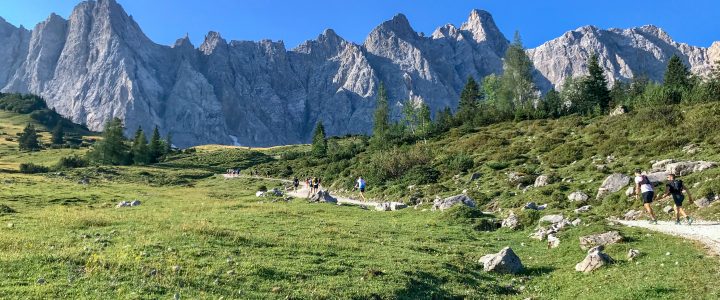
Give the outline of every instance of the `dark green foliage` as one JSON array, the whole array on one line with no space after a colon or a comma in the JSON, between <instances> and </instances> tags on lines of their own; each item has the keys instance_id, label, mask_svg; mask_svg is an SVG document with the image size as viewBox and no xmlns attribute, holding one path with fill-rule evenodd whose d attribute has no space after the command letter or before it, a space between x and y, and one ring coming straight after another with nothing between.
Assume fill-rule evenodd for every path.
<instances>
[{"instance_id":1,"label":"dark green foliage","mask_svg":"<svg viewBox=\"0 0 720 300\"><path fill-rule=\"evenodd\" d=\"M155 163L159 162L160 158L166 154L164 146L159 132L159 128L156 126L153 131L148 148L150 160L149 158L149 163Z\"/></svg>"},{"instance_id":2,"label":"dark green foliage","mask_svg":"<svg viewBox=\"0 0 720 300\"><path fill-rule=\"evenodd\" d=\"M12 214L17 213L17 211L9 206L2 204L0 204L0 215L7 214Z\"/></svg>"},{"instance_id":3,"label":"dark green foliage","mask_svg":"<svg viewBox=\"0 0 720 300\"><path fill-rule=\"evenodd\" d=\"M390 129L390 112L388 95L383 83L381 82L378 89L376 101L376 107L373 120L373 135L371 141L372 145L377 148L385 148L387 145L386 138Z\"/></svg>"},{"instance_id":4,"label":"dark green foliage","mask_svg":"<svg viewBox=\"0 0 720 300\"><path fill-rule=\"evenodd\" d=\"M481 91L479 86L471 75L467 80L465 85L461 93L457 112L455 116L456 120L456 124L472 125L478 109L479 102L482 97Z\"/></svg>"},{"instance_id":5,"label":"dark green foliage","mask_svg":"<svg viewBox=\"0 0 720 300\"><path fill-rule=\"evenodd\" d=\"M608 111L611 99L610 92L607 87L608 83L603 70L599 64L598 57L596 54L592 54L588 62L588 71L589 75L586 77L584 87L584 96L586 105L580 109L582 113L587 113L599 106L600 111L604 112Z\"/></svg>"},{"instance_id":6,"label":"dark green foliage","mask_svg":"<svg viewBox=\"0 0 720 300\"><path fill-rule=\"evenodd\" d=\"M442 174L437 170L430 166L424 165L419 165L413 167L407 172L403 176L403 182L409 185L419 185L436 183Z\"/></svg>"},{"instance_id":7,"label":"dark green foliage","mask_svg":"<svg viewBox=\"0 0 720 300\"><path fill-rule=\"evenodd\" d=\"M42 98L33 95L11 94L4 94L3 97L0 97L0 109L23 114L28 114L34 111L45 109L47 109L45 102Z\"/></svg>"},{"instance_id":8,"label":"dark green foliage","mask_svg":"<svg viewBox=\"0 0 720 300\"><path fill-rule=\"evenodd\" d=\"M668 88L672 90L690 89L690 72L679 56L673 55L669 61L667 67L666 71L664 75L664 85Z\"/></svg>"},{"instance_id":9,"label":"dark green foliage","mask_svg":"<svg viewBox=\"0 0 720 300\"><path fill-rule=\"evenodd\" d=\"M464 154L458 154L447 157L445 160L444 166L449 172L460 173L466 172L470 169L474 167L474 163L473 158L469 156Z\"/></svg>"},{"instance_id":10,"label":"dark green foliage","mask_svg":"<svg viewBox=\"0 0 720 300\"><path fill-rule=\"evenodd\" d=\"M88 154L88 158L94 163L112 165L128 165L131 161L130 152L123 132L124 130L122 122L119 118L114 118L106 124L102 140L97 142Z\"/></svg>"},{"instance_id":11,"label":"dark green foliage","mask_svg":"<svg viewBox=\"0 0 720 300\"><path fill-rule=\"evenodd\" d=\"M49 168L41 165L37 165L32 163L23 163L19 165L19 171L24 174L32 174L45 173L49 172Z\"/></svg>"},{"instance_id":12,"label":"dark green foliage","mask_svg":"<svg viewBox=\"0 0 720 300\"><path fill-rule=\"evenodd\" d=\"M41 149L41 147L38 139L38 135L34 125L29 123L24 129L22 133L18 138L18 143L20 151L37 151Z\"/></svg>"},{"instance_id":13,"label":"dark green foliage","mask_svg":"<svg viewBox=\"0 0 720 300\"><path fill-rule=\"evenodd\" d=\"M447 107L439 111L438 111L436 115L434 129L438 132L444 132L448 130L454 126L454 120L451 109Z\"/></svg>"},{"instance_id":14,"label":"dark green foliage","mask_svg":"<svg viewBox=\"0 0 720 300\"><path fill-rule=\"evenodd\" d=\"M131 148L131 155L134 163L138 165L146 165L151 163L152 159L150 151L146 137L143 130L140 128L137 129Z\"/></svg>"},{"instance_id":15,"label":"dark green foliage","mask_svg":"<svg viewBox=\"0 0 720 300\"><path fill-rule=\"evenodd\" d=\"M318 121L318 122L314 131L313 136L312 144L312 148L311 152L313 156L317 158L321 158L327 156L328 149L328 145L327 141L324 127L322 121Z\"/></svg>"},{"instance_id":16,"label":"dark green foliage","mask_svg":"<svg viewBox=\"0 0 720 300\"><path fill-rule=\"evenodd\" d=\"M500 80L500 90L497 101L498 101L497 109L506 120L512 117L517 117L524 118L528 115L537 96L537 91L534 85L532 73L534 68L532 62L527 55L518 32L516 32L514 40L509 46L504 59L504 72Z\"/></svg>"},{"instance_id":17,"label":"dark green foliage","mask_svg":"<svg viewBox=\"0 0 720 300\"><path fill-rule=\"evenodd\" d=\"M88 161L84 158L83 158L76 155L74 156L70 156L61 158L60 160L54 168L55 169L57 170L70 169L88 167Z\"/></svg>"},{"instance_id":18,"label":"dark green foliage","mask_svg":"<svg viewBox=\"0 0 720 300\"><path fill-rule=\"evenodd\" d=\"M541 212L536 210L529 209L525 209L523 210L522 210L517 214L519 222L522 228L530 228L536 224L541 217Z\"/></svg>"},{"instance_id":19,"label":"dark green foliage","mask_svg":"<svg viewBox=\"0 0 720 300\"><path fill-rule=\"evenodd\" d=\"M166 160L157 165L161 167L180 168L198 168L217 173L224 173L226 170L235 168L243 170L261 164L269 163L275 161L272 157L260 152L237 149L226 149L208 152L198 152L193 148L188 148L184 153L169 155Z\"/></svg>"},{"instance_id":20,"label":"dark green foliage","mask_svg":"<svg viewBox=\"0 0 720 300\"><path fill-rule=\"evenodd\" d=\"M64 134L65 135L63 126L62 122L58 122L54 129L53 128L51 139L51 143L54 145L63 145L65 142Z\"/></svg>"}]
</instances>

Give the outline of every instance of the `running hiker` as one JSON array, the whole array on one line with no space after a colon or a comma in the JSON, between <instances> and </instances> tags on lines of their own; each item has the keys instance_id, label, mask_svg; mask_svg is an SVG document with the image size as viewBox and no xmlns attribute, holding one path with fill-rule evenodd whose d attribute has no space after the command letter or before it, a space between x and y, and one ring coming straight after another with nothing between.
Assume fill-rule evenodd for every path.
<instances>
[{"instance_id":1,"label":"running hiker","mask_svg":"<svg viewBox=\"0 0 720 300\"><path fill-rule=\"evenodd\" d=\"M687 215L682 205L685 198L683 192L688 195L688 200L692 201L692 197L689 191L684 185L682 180L676 179L675 174L670 174L666 177L668 181L666 187L666 191L662 198L672 195L674 203L674 212L677 226L681 224L680 219L680 214L685 218L688 225L692 225L693 219Z\"/></svg>"},{"instance_id":2,"label":"running hiker","mask_svg":"<svg viewBox=\"0 0 720 300\"><path fill-rule=\"evenodd\" d=\"M361 198L363 199L363 202L367 202L366 198L365 198L364 194L366 187L366 182L361 176L357 179L356 183L355 188L359 189Z\"/></svg>"},{"instance_id":3,"label":"running hiker","mask_svg":"<svg viewBox=\"0 0 720 300\"><path fill-rule=\"evenodd\" d=\"M294 191L297 192L299 185L299 180L297 176L296 175L293 179L293 183Z\"/></svg>"},{"instance_id":4,"label":"running hiker","mask_svg":"<svg viewBox=\"0 0 720 300\"><path fill-rule=\"evenodd\" d=\"M657 224L657 220L652 208L651 204L654 198L654 192L653 187L651 182L647 176L642 174L640 169L635 169L635 189L636 199L642 199L643 205L645 209L651 217L650 224Z\"/></svg>"}]
</instances>

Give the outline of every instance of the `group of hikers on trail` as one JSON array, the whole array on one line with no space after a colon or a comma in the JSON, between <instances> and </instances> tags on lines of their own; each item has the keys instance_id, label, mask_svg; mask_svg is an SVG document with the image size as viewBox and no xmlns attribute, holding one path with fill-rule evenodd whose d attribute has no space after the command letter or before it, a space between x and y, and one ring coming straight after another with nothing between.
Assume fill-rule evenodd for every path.
<instances>
[{"instance_id":1,"label":"group of hikers on trail","mask_svg":"<svg viewBox=\"0 0 720 300\"><path fill-rule=\"evenodd\" d=\"M686 196L683 193L687 194L689 200L692 201L692 197L689 190L684 185L682 180L678 179L675 174L668 174L665 193L661 196L660 194L655 194L653 184L647 176L643 174L640 169L635 169L635 191L636 199L641 200L645 209L651 217L650 224L657 224L657 219L651 206L652 202L657 199L662 199L671 195L674 203L675 224L680 225L681 221L680 216L682 216L686 221L688 225L692 225L693 219L689 216L688 216L682 206Z\"/></svg>"},{"instance_id":2,"label":"group of hikers on trail","mask_svg":"<svg viewBox=\"0 0 720 300\"><path fill-rule=\"evenodd\" d=\"M305 185L309 189L307 198L310 198L310 196L320 191L321 184L322 182L321 178L317 177L307 177L305 181ZM354 189L359 190L360 196L365 203L367 201L364 195L366 188L367 184L365 180L360 175L355 183ZM298 191L300 183L299 177L295 176L292 181L294 191Z\"/></svg>"}]
</instances>

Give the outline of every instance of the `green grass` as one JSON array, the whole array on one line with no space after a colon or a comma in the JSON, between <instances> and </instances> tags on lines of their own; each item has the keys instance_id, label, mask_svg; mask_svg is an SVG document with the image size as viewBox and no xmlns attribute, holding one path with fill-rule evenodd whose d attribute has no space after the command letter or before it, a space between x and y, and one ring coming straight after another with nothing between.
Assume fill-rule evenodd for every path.
<instances>
[{"instance_id":1,"label":"green grass","mask_svg":"<svg viewBox=\"0 0 720 300\"><path fill-rule=\"evenodd\" d=\"M597 223L564 231L559 237L564 241L559 248L548 250L545 244L527 238L528 232L480 232L460 222L450 222L442 213L409 209L391 213L382 213L351 207L307 203L299 199L287 203L262 201L254 197L255 187L273 183L250 180L226 180L216 177L202 179L191 187L129 184L118 181L99 181L86 187L57 177L1 175L3 182L0 203L12 207L17 213L0 215L0 298L166 298L178 293L184 298L358 298L410 299L433 298L512 298L569 299L582 295L584 299L718 298L720 287L714 284L720 271L720 264L716 258L706 257L696 245L680 239ZM574 272L574 265L586 255L578 246L578 236L619 229L630 241L608 247L608 253L620 261L616 264L589 275ZM510 245L525 262L527 272L519 276L487 274L476 261L484 254L495 252ZM645 255L635 263L626 262L624 256L629 248L640 249ZM144 204L133 208L114 209L115 202L138 199ZM36 284L38 277L48 281L43 285Z\"/></svg>"},{"instance_id":2,"label":"green grass","mask_svg":"<svg viewBox=\"0 0 720 300\"><path fill-rule=\"evenodd\" d=\"M0 299L111 299L167 299L178 293L183 299L526 299L720 299L720 260L710 256L696 243L642 230L608 225L605 218L640 206L619 192L602 201L590 200L594 210L581 216L585 224L560 232L561 246L553 249L528 237L537 224L530 224L522 231L478 231L491 219L500 217L529 201L551 204L542 214L561 213L574 218L572 210L579 205L565 201L568 193L579 189L593 196L602 179L612 172L625 172L661 158L720 160L716 136L697 131L699 125L710 129L717 124L689 120L677 125L690 132L667 145L656 141L666 134L660 130L627 130L642 122L655 122L657 112L637 112L624 117L586 119L574 116L559 119L503 123L467 131L455 129L424 144L404 145L390 152L370 150L361 136L331 140L331 158L319 159L308 157L309 145L249 149L217 146L197 147L196 151L177 154L158 165L118 167L96 166L36 175L14 174L21 162L53 166L61 157L84 153L85 149L48 149L34 153L18 152L16 143L4 139L13 137L31 120L25 115L0 111L0 204ZM335 193L342 193L359 173L386 166L386 158L407 172L380 182L370 182L371 198L408 201L411 196L430 201L436 196L456 195L464 189L485 208L502 208L497 216L479 216L472 211L431 212L428 204L396 212L376 212L355 207L308 203L299 198L288 202L254 197L259 186L275 187L278 183L247 179L225 180L216 174L234 167L282 177L320 174ZM573 267L587 255L579 248L578 237L618 229L627 241L606 248L617 263L589 274L576 273ZM500 275L483 272L478 258L510 245L526 264L526 272L519 275ZM720 168L684 177L696 196L720 193ZM573 180L523 192L508 181L507 172L520 172L528 182L541 173ZM706 219L720 219L720 204L690 212ZM682 107L687 116L699 116L715 109L712 105ZM680 152L681 145L691 142L698 143L703 150L693 156ZM605 171L597 170L593 158L615 155ZM144 203L137 208L114 208L118 202L138 199ZM631 247L644 253L638 260L629 263L624 257ZM458 171L456 166L467 163L466 157L474 162L468 171ZM471 173L480 173L480 180L467 182ZM89 185L78 184L83 177L91 180ZM417 179L436 181L416 184ZM43 140L49 137L44 127Z\"/></svg>"}]
</instances>

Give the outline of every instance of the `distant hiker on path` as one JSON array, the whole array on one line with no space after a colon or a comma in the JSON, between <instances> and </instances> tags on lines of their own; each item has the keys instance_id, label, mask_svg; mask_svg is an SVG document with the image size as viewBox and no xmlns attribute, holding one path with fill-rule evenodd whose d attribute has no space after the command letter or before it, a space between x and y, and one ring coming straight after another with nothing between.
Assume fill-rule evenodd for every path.
<instances>
[{"instance_id":1,"label":"distant hiker on path","mask_svg":"<svg viewBox=\"0 0 720 300\"><path fill-rule=\"evenodd\" d=\"M297 176L296 175L293 179L293 183L294 191L297 192L298 190L299 184L299 180Z\"/></svg>"},{"instance_id":2,"label":"distant hiker on path","mask_svg":"<svg viewBox=\"0 0 720 300\"><path fill-rule=\"evenodd\" d=\"M355 187L357 189L359 189L361 198L363 199L363 202L367 202L366 198L365 198L364 194L366 187L366 182L362 177L358 177Z\"/></svg>"},{"instance_id":3,"label":"distant hiker on path","mask_svg":"<svg viewBox=\"0 0 720 300\"><path fill-rule=\"evenodd\" d=\"M314 180L313 185L314 193L320 192L319 191L320 186L321 182L321 179L319 177L315 177Z\"/></svg>"},{"instance_id":4,"label":"distant hiker on path","mask_svg":"<svg viewBox=\"0 0 720 300\"><path fill-rule=\"evenodd\" d=\"M651 217L650 223L657 224L657 220L655 215L651 206L654 198L654 190L651 182L648 177L642 174L640 169L635 169L635 189L636 199L642 199L643 205L645 209Z\"/></svg>"},{"instance_id":5,"label":"distant hiker on path","mask_svg":"<svg viewBox=\"0 0 720 300\"><path fill-rule=\"evenodd\" d=\"M681 224L680 215L681 215L685 218L688 225L692 225L693 219L687 215L682 206L682 204L685 198L683 192L688 195L688 200L692 202L692 197L689 191L685 187L682 180L676 179L675 174L669 174L667 177L666 193L660 198L665 198L671 194L674 202L674 212L677 226Z\"/></svg>"}]
</instances>

